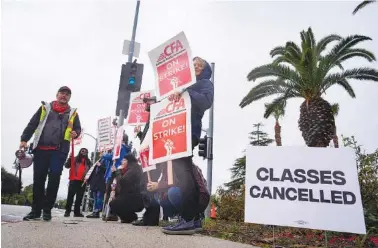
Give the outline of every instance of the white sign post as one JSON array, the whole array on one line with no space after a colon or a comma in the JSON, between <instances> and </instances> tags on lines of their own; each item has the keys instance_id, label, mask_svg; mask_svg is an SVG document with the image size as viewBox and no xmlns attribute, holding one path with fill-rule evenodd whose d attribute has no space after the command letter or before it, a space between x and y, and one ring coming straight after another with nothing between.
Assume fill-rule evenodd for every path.
<instances>
[{"instance_id":1,"label":"white sign post","mask_svg":"<svg viewBox=\"0 0 378 248\"><path fill-rule=\"evenodd\" d=\"M99 119L98 121L97 136L98 142L98 146L99 148L107 146L110 144L111 144L111 134L112 128L111 121L111 117L106 117L108 118Z\"/></svg>"},{"instance_id":2,"label":"white sign post","mask_svg":"<svg viewBox=\"0 0 378 248\"><path fill-rule=\"evenodd\" d=\"M328 149L322 148L294 147L248 147L247 152L245 195L245 222L273 225L297 227L324 230L362 234L366 234L366 230L363 212L354 151L349 148Z\"/></svg>"}]
</instances>

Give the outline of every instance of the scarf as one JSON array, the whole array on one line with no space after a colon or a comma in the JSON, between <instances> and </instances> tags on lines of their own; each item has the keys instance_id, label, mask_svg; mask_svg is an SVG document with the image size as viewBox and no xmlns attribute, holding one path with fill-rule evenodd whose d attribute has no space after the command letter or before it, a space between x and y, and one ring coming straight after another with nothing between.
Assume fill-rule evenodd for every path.
<instances>
[{"instance_id":1,"label":"scarf","mask_svg":"<svg viewBox=\"0 0 378 248\"><path fill-rule=\"evenodd\" d=\"M63 105L56 101L53 101L52 105L52 109L56 112L59 113L63 113L69 109L69 105L68 104L64 105Z\"/></svg>"}]
</instances>

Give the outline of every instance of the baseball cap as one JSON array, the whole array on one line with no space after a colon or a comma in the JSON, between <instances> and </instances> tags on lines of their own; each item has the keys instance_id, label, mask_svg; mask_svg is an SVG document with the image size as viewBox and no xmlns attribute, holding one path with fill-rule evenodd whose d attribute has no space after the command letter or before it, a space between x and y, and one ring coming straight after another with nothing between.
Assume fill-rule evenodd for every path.
<instances>
[{"instance_id":1,"label":"baseball cap","mask_svg":"<svg viewBox=\"0 0 378 248\"><path fill-rule=\"evenodd\" d=\"M66 86L63 86L59 88L58 92L64 92L64 91L69 93L70 95L71 93L71 89L70 88Z\"/></svg>"}]
</instances>

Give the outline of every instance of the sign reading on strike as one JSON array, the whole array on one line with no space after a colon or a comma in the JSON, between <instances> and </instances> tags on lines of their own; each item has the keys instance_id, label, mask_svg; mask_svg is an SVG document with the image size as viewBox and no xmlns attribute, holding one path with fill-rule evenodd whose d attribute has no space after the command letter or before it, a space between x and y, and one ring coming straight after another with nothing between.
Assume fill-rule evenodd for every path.
<instances>
[{"instance_id":1,"label":"sign reading on strike","mask_svg":"<svg viewBox=\"0 0 378 248\"><path fill-rule=\"evenodd\" d=\"M183 32L180 32L179 34L165 42L158 47L149 52L150 61L152 63L156 80L155 81L157 92L157 98L160 99L174 92L186 88L195 83L196 79L192 59L192 55L188 40Z\"/></svg>"},{"instance_id":2,"label":"sign reading on strike","mask_svg":"<svg viewBox=\"0 0 378 248\"><path fill-rule=\"evenodd\" d=\"M103 147L111 144L111 127L112 129L111 121L111 117L107 117L98 120L97 133L98 148L99 147Z\"/></svg>"},{"instance_id":3,"label":"sign reading on strike","mask_svg":"<svg viewBox=\"0 0 378 248\"><path fill-rule=\"evenodd\" d=\"M137 125L137 126L146 124L148 122L149 116L149 112L145 110L146 106L146 105L143 101L144 98L149 98L154 96L154 91L150 90L152 91L147 91L135 92L131 93L130 98L130 103L128 112L128 116L126 122L129 125Z\"/></svg>"},{"instance_id":4,"label":"sign reading on strike","mask_svg":"<svg viewBox=\"0 0 378 248\"><path fill-rule=\"evenodd\" d=\"M245 195L245 221L251 223L298 227L352 233L365 234L366 230L363 212L354 151L349 148L330 149L301 147L248 147L247 152Z\"/></svg>"},{"instance_id":5,"label":"sign reading on strike","mask_svg":"<svg viewBox=\"0 0 378 248\"><path fill-rule=\"evenodd\" d=\"M151 124L152 132L151 134L152 142L149 159L151 164L155 164L172 160L192 155L191 130L191 124L190 120L191 116L191 103L189 94L186 91L177 102L166 99L158 103L151 105Z\"/></svg>"},{"instance_id":6,"label":"sign reading on strike","mask_svg":"<svg viewBox=\"0 0 378 248\"><path fill-rule=\"evenodd\" d=\"M116 134L116 138L113 153L113 160L120 158L120 153L122 145L124 131L123 127L119 127L117 130Z\"/></svg>"}]
</instances>

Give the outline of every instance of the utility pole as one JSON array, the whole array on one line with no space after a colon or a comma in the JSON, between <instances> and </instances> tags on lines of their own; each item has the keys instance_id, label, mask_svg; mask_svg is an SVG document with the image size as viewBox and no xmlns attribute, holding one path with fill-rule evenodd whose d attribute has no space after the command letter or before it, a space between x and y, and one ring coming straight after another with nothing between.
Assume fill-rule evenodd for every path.
<instances>
[{"instance_id":1,"label":"utility pole","mask_svg":"<svg viewBox=\"0 0 378 248\"><path fill-rule=\"evenodd\" d=\"M213 129L214 103L213 103L209 111L209 127L207 132L208 144L207 150L209 155L207 159L207 186L211 197L212 191L212 175L213 155ZM214 85L215 63L211 63L212 71L212 75L211 80ZM206 217L210 217L211 203L210 201L209 204L207 208L205 213Z\"/></svg>"}]
</instances>

